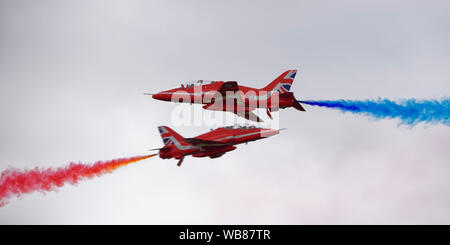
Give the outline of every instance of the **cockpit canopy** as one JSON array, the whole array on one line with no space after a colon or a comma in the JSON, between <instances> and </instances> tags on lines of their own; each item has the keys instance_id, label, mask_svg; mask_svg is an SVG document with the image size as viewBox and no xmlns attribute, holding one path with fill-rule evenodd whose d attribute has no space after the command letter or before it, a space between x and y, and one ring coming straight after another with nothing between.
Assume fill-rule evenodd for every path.
<instances>
[{"instance_id":1,"label":"cockpit canopy","mask_svg":"<svg viewBox=\"0 0 450 245\"><path fill-rule=\"evenodd\" d=\"M216 81L206 80L193 80L195 81L190 81L183 83L182 83L181 87L184 88L192 87L195 86L199 86L203 85L210 84L214 83Z\"/></svg>"},{"instance_id":2,"label":"cockpit canopy","mask_svg":"<svg viewBox=\"0 0 450 245\"><path fill-rule=\"evenodd\" d=\"M228 129L253 129L257 128L256 126L250 125L251 126L243 125L235 125L231 126L226 126L223 128Z\"/></svg>"}]
</instances>

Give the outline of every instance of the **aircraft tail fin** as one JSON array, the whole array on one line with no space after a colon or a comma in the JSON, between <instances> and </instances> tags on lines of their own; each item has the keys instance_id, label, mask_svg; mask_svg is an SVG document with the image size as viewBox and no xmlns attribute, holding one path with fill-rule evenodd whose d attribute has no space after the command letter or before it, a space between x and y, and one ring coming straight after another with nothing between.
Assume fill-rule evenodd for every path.
<instances>
[{"instance_id":1,"label":"aircraft tail fin","mask_svg":"<svg viewBox=\"0 0 450 245\"><path fill-rule=\"evenodd\" d=\"M268 91L277 91L281 94L282 93L290 92L289 91L295 78L297 71L298 70L287 70L265 87L264 86L263 90Z\"/></svg>"},{"instance_id":2,"label":"aircraft tail fin","mask_svg":"<svg viewBox=\"0 0 450 245\"><path fill-rule=\"evenodd\" d=\"M185 143L184 140L184 138L176 132L170 128L166 126L159 126L158 129L162 139L165 146L168 146L175 143L175 145L177 145L181 143Z\"/></svg>"}]
</instances>

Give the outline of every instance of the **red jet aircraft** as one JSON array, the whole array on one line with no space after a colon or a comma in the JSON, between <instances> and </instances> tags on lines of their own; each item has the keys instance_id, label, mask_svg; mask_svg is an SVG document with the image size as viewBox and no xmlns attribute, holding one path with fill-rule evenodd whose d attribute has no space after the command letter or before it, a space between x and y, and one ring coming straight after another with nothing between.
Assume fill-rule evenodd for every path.
<instances>
[{"instance_id":1,"label":"red jet aircraft","mask_svg":"<svg viewBox=\"0 0 450 245\"><path fill-rule=\"evenodd\" d=\"M183 161L185 156L190 155L194 157L204 157L217 158L223 155L227 152L232 151L236 149L235 145L254 141L272 136L278 134L280 130L266 129L253 126L233 126L218 128L209 132L205 133L193 138L184 138L169 127L165 126L160 126L158 128L165 147L153 150L159 150L159 156L163 159L167 159L174 158L179 160L177 166L180 166Z\"/></svg>"},{"instance_id":2,"label":"red jet aircraft","mask_svg":"<svg viewBox=\"0 0 450 245\"><path fill-rule=\"evenodd\" d=\"M248 87L240 85L235 81L212 81L200 80L183 85L178 88L160 92L156 94L147 94L158 100L166 101L204 104L203 108L208 110L223 111L229 111L247 119L258 122L263 121L255 114L252 111L257 108L265 108L269 117L272 118L270 111L276 111L281 108L293 107L301 111L306 111L293 95L293 92L289 92L298 70L288 70L282 74L266 86L260 89Z\"/></svg>"}]
</instances>

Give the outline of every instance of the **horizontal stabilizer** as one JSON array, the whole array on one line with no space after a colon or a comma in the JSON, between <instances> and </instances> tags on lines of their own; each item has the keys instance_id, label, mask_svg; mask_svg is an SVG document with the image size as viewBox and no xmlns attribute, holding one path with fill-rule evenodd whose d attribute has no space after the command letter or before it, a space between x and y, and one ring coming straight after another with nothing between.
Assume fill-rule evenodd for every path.
<instances>
[{"instance_id":1,"label":"horizontal stabilizer","mask_svg":"<svg viewBox=\"0 0 450 245\"><path fill-rule=\"evenodd\" d=\"M297 100L296 101L294 97L293 107L297 109L298 110L302 111L306 111L302 106Z\"/></svg>"},{"instance_id":2,"label":"horizontal stabilizer","mask_svg":"<svg viewBox=\"0 0 450 245\"><path fill-rule=\"evenodd\" d=\"M147 151L166 151L170 149L170 147L161 147L163 148L158 148L150 149Z\"/></svg>"}]
</instances>

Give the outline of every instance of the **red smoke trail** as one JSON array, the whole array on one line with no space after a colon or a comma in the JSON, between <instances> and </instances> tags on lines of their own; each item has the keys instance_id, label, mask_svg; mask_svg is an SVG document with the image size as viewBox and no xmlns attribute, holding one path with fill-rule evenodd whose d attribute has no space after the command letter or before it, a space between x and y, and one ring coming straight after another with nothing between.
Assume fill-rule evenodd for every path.
<instances>
[{"instance_id":1,"label":"red smoke trail","mask_svg":"<svg viewBox=\"0 0 450 245\"><path fill-rule=\"evenodd\" d=\"M2 172L0 178L0 207L1 207L7 204L7 199L14 195L19 197L23 194L30 193L34 191L52 191L56 187L62 187L65 183L76 184L80 180L87 179L107 173L109 173L120 167L155 156L156 154L151 155L140 156L128 158L124 158L107 161L98 161L93 164L71 163L68 166L55 169L42 169L36 168L29 170L8 169Z\"/></svg>"}]
</instances>

